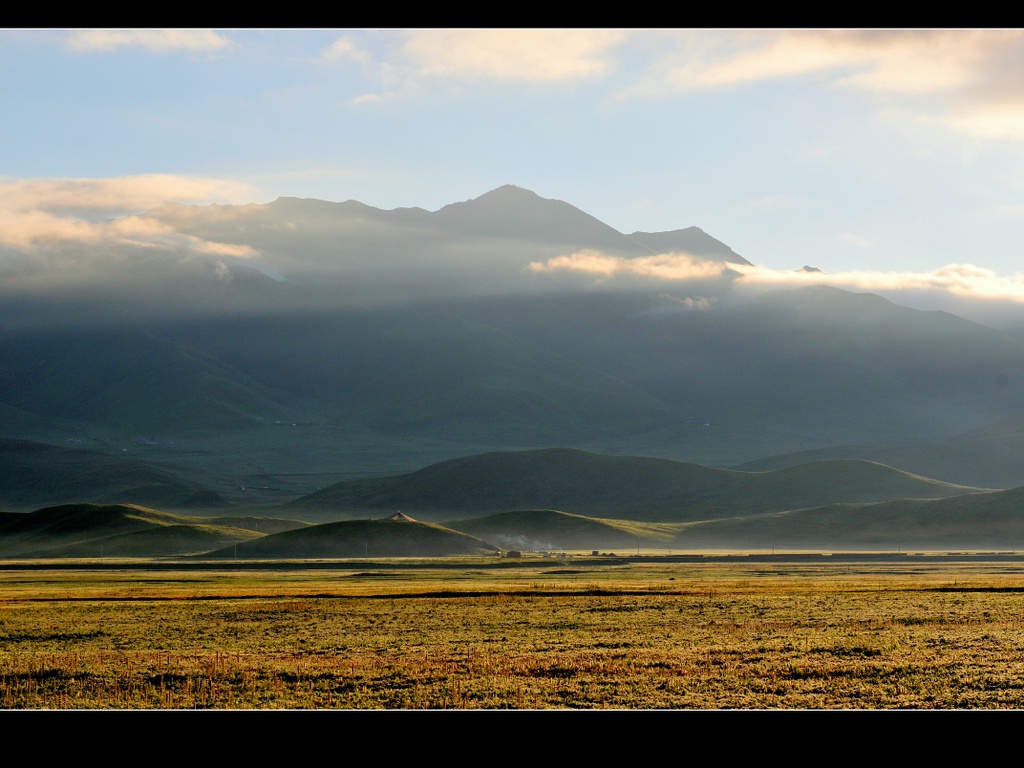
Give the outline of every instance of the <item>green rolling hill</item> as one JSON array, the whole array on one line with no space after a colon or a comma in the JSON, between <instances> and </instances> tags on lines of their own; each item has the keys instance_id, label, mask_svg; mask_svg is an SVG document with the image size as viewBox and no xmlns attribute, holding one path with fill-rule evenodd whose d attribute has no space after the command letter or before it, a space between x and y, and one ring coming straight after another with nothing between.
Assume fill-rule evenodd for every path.
<instances>
[{"instance_id":1,"label":"green rolling hill","mask_svg":"<svg viewBox=\"0 0 1024 768\"><path fill-rule=\"evenodd\" d=\"M604 455L573 449L543 449L531 451L489 453L438 463L405 475L340 482L281 507L290 514L326 518L342 516L360 517L370 513L400 510L441 520L492 512L528 509L554 509L589 516L653 522L680 522L784 510L834 502L873 501L906 497L928 498L963 494L978 490L923 478L876 463L854 460L821 462L769 472L741 472L658 458Z\"/></svg>"},{"instance_id":2,"label":"green rolling hill","mask_svg":"<svg viewBox=\"0 0 1024 768\"><path fill-rule=\"evenodd\" d=\"M0 557L10 558L33 557L150 557L192 554L269 535L258 530L277 531L306 527L306 523L298 521L219 518L204 518L166 513L136 505L83 503L54 506L27 513L5 515L0 521Z\"/></svg>"},{"instance_id":3,"label":"green rolling hill","mask_svg":"<svg viewBox=\"0 0 1024 768\"><path fill-rule=\"evenodd\" d=\"M766 515L708 521L687 525L674 542L680 548L725 548L853 550L927 550L938 549L1015 551L1024 548L1024 492L1022 488L937 499L903 499L865 504L835 504Z\"/></svg>"},{"instance_id":4,"label":"green rolling hill","mask_svg":"<svg viewBox=\"0 0 1024 768\"><path fill-rule=\"evenodd\" d=\"M303 559L381 557L427 557L465 555L498 554L498 547L475 537L435 524L409 520L353 520L323 524L275 534L208 553L208 558Z\"/></svg>"},{"instance_id":5,"label":"green rolling hill","mask_svg":"<svg viewBox=\"0 0 1024 768\"><path fill-rule=\"evenodd\" d=\"M42 546L31 551L31 558L92 558L101 557L134 558L177 557L201 554L216 549L260 538L264 535L246 529L198 524L159 525L149 529L63 544L50 547Z\"/></svg>"},{"instance_id":6,"label":"green rolling hill","mask_svg":"<svg viewBox=\"0 0 1024 768\"><path fill-rule=\"evenodd\" d=\"M632 549L640 545L665 547L675 540L681 529L680 524L666 523L650 523L594 518L553 510L519 510L476 518L446 522L447 527L473 535L506 549L531 550L558 550L611 548Z\"/></svg>"}]
</instances>

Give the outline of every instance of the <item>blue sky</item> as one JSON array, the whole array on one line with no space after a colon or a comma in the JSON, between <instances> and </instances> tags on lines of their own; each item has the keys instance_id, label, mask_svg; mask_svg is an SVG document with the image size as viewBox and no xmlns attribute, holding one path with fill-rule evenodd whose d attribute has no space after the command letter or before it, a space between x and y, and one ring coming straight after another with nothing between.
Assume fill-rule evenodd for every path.
<instances>
[{"instance_id":1,"label":"blue sky","mask_svg":"<svg viewBox=\"0 0 1024 768\"><path fill-rule=\"evenodd\" d=\"M193 203L267 203L282 195L360 201L382 208L418 206L432 210L511 183L571 203L624 233L699 226L780 281L805 264L823 268L839 285L870 290L919 286L1016 299L1024 298L1024 30L397 29L0 30L0 148L0 247L28 250L48 241L103 238L97 224L110 217L139 214L165 200ZM135 219L132 232L142 238L147 227Z\"/></svg>"}]
</instances>

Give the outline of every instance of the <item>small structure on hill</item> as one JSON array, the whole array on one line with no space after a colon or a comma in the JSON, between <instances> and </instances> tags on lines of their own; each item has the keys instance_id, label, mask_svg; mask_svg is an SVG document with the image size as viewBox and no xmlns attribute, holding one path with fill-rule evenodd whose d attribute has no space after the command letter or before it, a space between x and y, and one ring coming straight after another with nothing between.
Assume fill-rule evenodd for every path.
<instances>
[{"instance_id":1,"label":"small structure on hill","mask_svg":"<svg viewBox=\"0 0 1024 768\"><path fill-rule=\"evenodd\" d=\"M390 521L401 522L416 522L415 520L400 512L401 511L396 511L396 513L388 518Z\"/></svg>"}]
</instances>

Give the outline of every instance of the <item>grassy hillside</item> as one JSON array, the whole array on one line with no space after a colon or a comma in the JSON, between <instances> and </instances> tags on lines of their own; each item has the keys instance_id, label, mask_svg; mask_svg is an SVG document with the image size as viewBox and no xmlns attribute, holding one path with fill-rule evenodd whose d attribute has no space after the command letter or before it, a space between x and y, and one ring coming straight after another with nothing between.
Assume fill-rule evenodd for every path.
<instances>
[{"instance_id":1,"label":"grassy hillside","mask_svg":"<svg viewBox=\"0 0 1024 768\"><path fill-rule=\"evenodd\" d=\"M476 536L506 549L535 550L554 550L616 548L635 548L638 544L664 546L679 534L680 525L669 523L648 523L594 518L553 510L520 510L477 518L446 522L447 527Z\"/></svg>"},{"instance_id":2,"label":"grassy hillside","mask_svg":"<svg viewBox=\"0 0 1024 768\"><path fill-rule=\"evenodd\" d=\"M299 521L193 517L166 513L136 505L83 503L54 506L28 513L7 515L0 519L0 557L38 557L117 556L150 557L194 553L264 536L259 527L278 531L306 527Z\"/></svg>"},{"instance_id":3,"label":"grassy hillside","mask_svg":"<svg viewBox=\"0 0 1024 768\"><path fill-rule=\"evenodd\" d=\"M193 555L264 537L260 533L240 528L222 526L177 524L158 527L51 547L43 547L33 550L32 558L75 558L120 557L144 558Z\"/></svg>"},{"instance_id":4,"label":"grassy hillside","mask_svg":"<svg viewBox=\"0 0 1024 768\"><path fill-rule=\"evenodd\" d=\"M208 558L256 558L265 559L385 557L423 557L498 553L497 547L472 536L439 525L414 521L354 520L325 524L274 534L209 553Z\"/></svg>"},{"instance_id":5,"label":"grassy hillside","mask_svg":"<svg viewBox=\"0 0 1024 768\"><path fill-rule=\"evenodd\" d=\"M685 548L777 548L841 550L914 549L976 549L1006 551L1024 549L1024 487L1002 491L972 494L944 499L905 499L867 504L836 504L753 517L701 522L688 525L676 540L677 546Z\"/></svg>"},{"instance_id":6,"label":"grassy hillside","mask_svg":"<svg viewBox=\"0 0 1024 768\"><path fill-rule=\"evenodd\" d=\"M572 449L546 449L531 451L490 453L439 463L405 475L338 483L283 507L297 515L353 515L399 509L447 520L468 514L527 509L556 509L583 515L650 521L674 522L759 513L811 506L830 502L869 501L906 497L937 497L968 493L973 489L930 480L875 463L853 460L817 463L770 472L747 473L670 460L631 456L609 456Z\"/></svg>"}]
</instances>

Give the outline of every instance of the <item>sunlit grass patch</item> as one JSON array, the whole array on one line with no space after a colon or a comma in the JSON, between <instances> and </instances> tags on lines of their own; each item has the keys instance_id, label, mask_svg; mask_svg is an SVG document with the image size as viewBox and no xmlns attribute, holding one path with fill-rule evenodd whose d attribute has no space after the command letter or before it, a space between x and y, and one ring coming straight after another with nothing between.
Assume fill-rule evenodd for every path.
<instances>
[{"instance_id":1,"label":"sunlit grass patch","mask_svg":"<svg viewBox=\"0 0 1024 768\"><path fill-rule=\"evenodd\" d=\"M902 572L820 567L782 575L767 568L668 565L654 562L607 569L514 569L501 572L440 562L431 570L381 569L386 578L374 579L372 570L165 573L3 572L0 579L17 586L16 596L0 600L0 708L114 708L146 709L401 708L1020 708L1024 703L1024 623L1018 609L1022 575L999 568ZM955 591L931 588L955 583Z\"/></svg>"}]
</instances>

